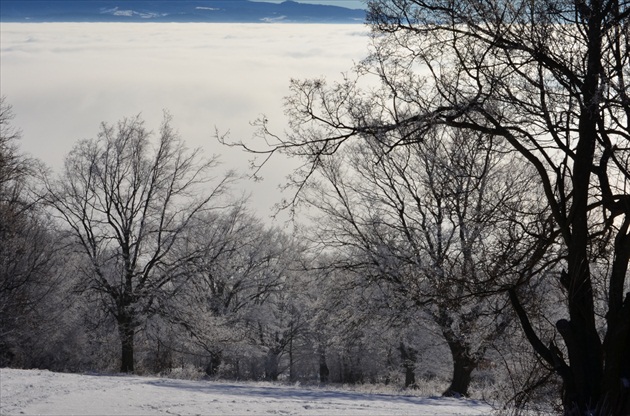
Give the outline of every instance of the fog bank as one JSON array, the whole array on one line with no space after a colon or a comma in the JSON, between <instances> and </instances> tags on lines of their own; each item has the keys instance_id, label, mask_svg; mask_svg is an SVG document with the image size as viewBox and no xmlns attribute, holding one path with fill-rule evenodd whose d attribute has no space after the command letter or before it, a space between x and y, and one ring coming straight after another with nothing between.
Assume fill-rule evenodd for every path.
<instances>
[{"instance_id":1,"label":"fog bank","mask_svg":"<svg viewBox=\"0 0 630 416\"><path fill-rule=\"evenodd\" d=\"M95 137L102 121L113 123L124 117L141 113L150 128L157 129L165 108L173 115L173 124L190 147L202 146L207 154L218 153L223 154L224 168L246 169L251 155L220 146L212 137L216 126L222 133L229 130L232 139L249 138L255 130L248 124L264 113L272 122L275 129L281 131L286 122L282 110L283 97L288 94L289 79L325 76L329 80L341 79L341 75L367 54L367 28L360 25L187 24L53 23L31 24L3 23L0 29L0 91L14 107L14 124L23 130L22 149L58 170L62 165L64 156L78 139ZM264 182L244 185L244 189L252 194L252 204L261 215L268 215L270 207L280 198L277 188L290 170L290 164L278 159L263 171Z\"/></svg>"}]
</instances>

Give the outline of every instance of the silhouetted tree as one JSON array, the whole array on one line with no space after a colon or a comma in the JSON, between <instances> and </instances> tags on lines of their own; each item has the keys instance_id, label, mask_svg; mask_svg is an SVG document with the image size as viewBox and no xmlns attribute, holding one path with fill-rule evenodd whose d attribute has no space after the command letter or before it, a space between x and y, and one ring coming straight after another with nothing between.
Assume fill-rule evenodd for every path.
<instances>
[{"instance_id":1,"label":"silhouetted tree","mask_svg":"<svg viewBox=\"0 0 630 416\"><path fill-rule=\"evenodd\" d=\"M533 349L562 379L564 412L568 414L630 414L630 309L628 290L628 265L630 258L629 132L630 98L628 93L630 2L619 0L568 1L564 0L527 1L371 0L367 19L373 30L373 52L356 73L360 81L365 74L377 75L378 88L360 89L358 80L349 78L329 88L322 80L293 81L293 93L287 100L292 131L261 152L283 152L304 157L307 162L299 178L309 178L326 156L334 153L353 138L373 137L391 149L423 142L425 134L439 124L502 138L536 170L554 228L546 236L563 255L563 273L544 275L560 284L564 289L565 313L554 325L563 340L542 339L528 314L523 295L531 279L540 277L531 266L509 291L510 302ZM592 273L595 262L606 264L605 274ZM265 130L265 119L260 121L268 143L275 137Z\"/></svg>"}]
</instances>

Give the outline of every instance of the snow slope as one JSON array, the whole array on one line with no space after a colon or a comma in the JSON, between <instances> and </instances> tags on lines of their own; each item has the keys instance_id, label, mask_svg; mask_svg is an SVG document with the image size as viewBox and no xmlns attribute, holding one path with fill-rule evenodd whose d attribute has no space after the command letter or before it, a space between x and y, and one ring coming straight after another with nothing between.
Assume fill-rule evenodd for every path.
<instances>
[{"instance_id":1,"label":"snow slope","mask_svg":"<svg viewBox=\"0 0 630 416\"><path fill-rule=\"evenodd\" d=\"M463 415L488 415L493 410L488 406L479 402L442 398L424 398L404 395L372 394L314 388L307 389L295 386L281 386L262 383L230 383L203 381L188 381L149 377L64 374L38 370L0 369L0 415L9 415L217 415L331 415L335 416L358 415L403 415L426 416Z\"/></svg>"}]
</instances>

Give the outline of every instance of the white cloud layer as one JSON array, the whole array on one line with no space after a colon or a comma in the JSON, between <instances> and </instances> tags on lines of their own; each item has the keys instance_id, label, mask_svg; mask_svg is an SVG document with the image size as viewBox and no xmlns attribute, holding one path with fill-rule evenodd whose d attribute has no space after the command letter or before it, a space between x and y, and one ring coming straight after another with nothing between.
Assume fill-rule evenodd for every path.
<instances>
[{"instance_id":1,"label":"white cloud layer","mask_svg":"<svg viewBox=\"0 0 630 416\"><path fill-rule=\"evenodd\" d=\"M0 27L0 91L14 107L14 124L23 130L22 149L58 170L62 165L64 157L78 139L95 137L102 121L113 123L122 118L140 113L151 128L157 129L165 108L174 116L173 124L190 147L202 146L207 154L218 153L223 155L224 167L245 170L251 155L222 147L213 140L214 126L223 131L230 130L232 138L249 138L255 130L248 124L264 112L279 131L285 124L282 108L283 97L288 94L289 79L325 76L329 80L341 79L341 75L367 54L367 29L361 25L311 25L131 23L52 23L33 24L3 23ZM279 160L263 171L265 182L244 185L245 190L252 193L252 204L261 215L268 215L270 207L281 198L277 188L290 171L288 164Z\"/></svg>"}]
</instances>

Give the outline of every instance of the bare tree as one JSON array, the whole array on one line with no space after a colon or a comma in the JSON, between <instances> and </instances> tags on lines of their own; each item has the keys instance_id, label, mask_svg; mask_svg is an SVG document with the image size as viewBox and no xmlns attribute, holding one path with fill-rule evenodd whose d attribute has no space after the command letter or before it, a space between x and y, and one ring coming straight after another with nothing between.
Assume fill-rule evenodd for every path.
<instances>
[{"instance_id":1,"label":"bare tree","mask_svg":"<svg viewBox=\"0 0 630 416\"><path fill-rule=\"evenodd\" d=\"M302 179L313 173L321 160L355 137L375 137L391 148L422 142L425 132L440 124L503 138L536 169L556 230L547 236L558 243L565 255L558 282L564 287L565 313L554 325L562 337L560 344L540 337L533 326L520 293L529 283L525 277L509 290L509 299L534 350L563 380L562 400L566 414L630 414L630 298L628 294L628 265L630 258L630 179L629 150L630 98L628 94L630 3L624 0L527 1L375 0L370 3L369 22L373 29L374 51L357 75L376 74L380 87L363 91L352 78L329 88L320 80L294 82L288 104L294 133L279 138L266 152L285 151L308 159ZM597 261L607 264L606 274L592 273L592 265ZM272 138L262 122L263 132L269 142Z\"/></svg>"},{"instance_id":2,"label":"bare tree","mask_svg":"<svg viewBox=\"0 0 630 416\"><path fill-rule=\"evenodd\" d=\"M387 307L397 310L402 317L410 308L421 311L439 327L454 360L451 384L446 390L446 395L467 395L472 372L483 358L490 343L506 329L511 317L505 313L505 297L497 296L496 286L499 281L510 282L509 261L523 254L521 248L531 228L517 230L512 209L537 209L530 215L521 214L519 225L538 220L538 200L532 186L532 177L523 172L513 174L519 159L499 151L501 147L482 135L462 134L448 130L426 136L422 146L414 145L387 151L378 142L367 140L361 146L357 143L336 154L334 160L322 163L318 176L324 179L306 189L303 200L323 213L323 219L318 221L321 245L347 253L342 257L338 256L334 266L357 273L370 283L389 293L390 301Z\"/></svg>"},{"instance_id":3,"label":"bare tree","mask_svg":"<svg viewBox=\"0 0 630 416\"><path fill-rule=\"evenodd\" d=\"M160 309L162 303L186 278L184 265L201 254L194 251L182 252L174 249L187 228L195 218L211 210L218 210L230 204L223 198L236 176L231 172L216 178L211 176L211 172L218 164L217 158L203 159L198 149L189 151L172 128L170 116L165 115L155 142L139 117L124 119L116 125L103 124L96 139L79 141L66 158L64 172L55 179L46 178L47 201L67 227L76 244L77 248L88 261L79 271L83 277L81 290L96 296L97 301L117 323L121 346L121 372L134 372L134 335L147 316Z\"/></svg>"},{"instance_id":4,"label":"bare tree","mask_svg":"<svg viewBox=\"0 0 630 416\"><path fill-rule=\"evenodd\" d=\"M61 260L57 254L56 234L43 214L38 203L33 194L35 172L41 168L36 160L30 158L19 151L18 142L22 133L11 125L13 114L11 107L3 96L0 100L0 347L3 351L0 355L0 365L31 365L29 358L29 337L36 336L37 331L44 328L49 321L45 315L43 303L58 284L56 272Z\"/></svg>"},{"instance_id":5,"label":"bare tree","mask_svg":"<svg viewBox=\"0 0 630 416\"><path fill-rule=\"evenodd\" d=\"M296 282L300 256L300 245L280 229L266 226L248 212L243 202L227 212L206 214L196 218L182 237L177 249L185 253L194 252L199 254L185 265L188 280L178 288L178 295L164 305L165 318L180 326L187 335L183 349L205 357L205 372L211 376L218 375L237 360L262 369L268 379L274 380L285 370L283 360L302 326L297 300ZM232 376L241 377L240 369L235 369Z\"/></svg>"},{"instance_id":6,"label":"bare tree","mask_svg":"<svg viewBox=\"0 0 630 416\"><path fill-rule=\"evenodd\" d=\"M510 299L530 342L538 354L559 373L564 383L563 403L567 414L621 414L630 412L630 359L626 353L630 347L630 296L624 297L630 253L630 211L628 155L630 104L627 87L630 65L628 49L630 2L612 1L561 1L504 3L499 1L484 2L406 1L400 2L376 1L371 8L372 21L377 29L392 35L387 37L391 47L411 46L415 57L430 70L431 96L436 100L433 104L423 103L423 110L402 122L413 121L419 127L440 123L502 136L536 168L566 254L560 281L566 290L567 316L555 322L567 352L565 357L554 344L547 346L534 330L520 300L518 286L510 290ZM608 247L604 255L611 260L607 277L607 304L602 311L596 306L594 289L597 285L591 266L603 246ZM604 335L600 338L598 316L605 316Z\"/></svg>"}]
</instances>

